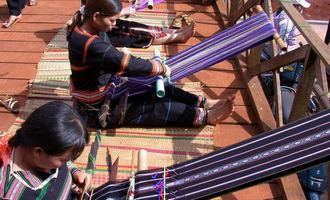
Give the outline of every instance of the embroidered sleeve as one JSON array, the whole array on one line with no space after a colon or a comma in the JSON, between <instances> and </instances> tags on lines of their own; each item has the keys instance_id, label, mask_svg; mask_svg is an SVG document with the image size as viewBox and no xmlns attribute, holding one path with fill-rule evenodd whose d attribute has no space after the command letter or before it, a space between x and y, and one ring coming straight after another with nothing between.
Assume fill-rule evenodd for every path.
<instances>
[{"instance_id":1,"label":"embroidered sleeve","mask_svg":"<svg viewBox=\"0 0 330 200\"><path fill-rule=\"evenodd\" d=\"M90 63L94 66L98 66L112 74L116 74L124 76L151 76L161 74L163 74L165 69L163 65L160 61L156 60L149 60L136 57L130 54L123 53L113 46L101 40L94 40L90 46L87 55L86 59L86 63Z\"/></svg>"}]
</instances>

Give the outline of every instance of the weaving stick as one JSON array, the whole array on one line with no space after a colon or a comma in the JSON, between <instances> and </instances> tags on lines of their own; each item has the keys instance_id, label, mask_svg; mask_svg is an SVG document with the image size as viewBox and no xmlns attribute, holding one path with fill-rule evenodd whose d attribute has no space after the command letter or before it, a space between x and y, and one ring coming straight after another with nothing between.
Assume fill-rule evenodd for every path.
<instances>
[{"instance_id":1,"label":"weaving stick","mask_svg":"<svg viewBox=\"0 0 330 200\"><path fill-rule=\"evenodd\" d=\"M117 180L118 168L119 161L119 157L118 156L114 162L112 162L110 151L110 148L107 148L107 152L108 156L110 159L109 158L110 164L109 162L110 168L110 172L109 181L111 181L115 182Z\"/></svg>"},{"instance_id":2,"label":"weaving stick","mask_svg":"<svg viewBox=\"0 0 330 200\"><path fill-rule=\"evenodd\" d=\"M96 160L98 149L100 145L101 141L101 130L97 130L95 137L95 139L91 147L91 150L88 156L88 161L86 169L86 172L92 176L93 176L96 165Z\"/></svg>"},{"instance_id":3,"label":"weaving stick","mask_svg":"<svg viewBox=\"0 0 330 200\"><path fill-rule=\"evenodd\" d=\"M131 168L131 174L129 180L130 184L129 182L129 188L128 188L126 200L132 200L134 199L135 191L135 174L133 170L134 166L135 156L135 152L133 149L132 153Z\"/></svg>"},{"instance_id":4,"label":"weaving stick","mask_svg":"<svg viewBox=\"0 0 330 200\"><path fill-rule=\"evenodd\" d=\"M163 191L164 195L163 196L163 200L166 200L166 168L164 165L163 172Z\"/></svg>"}]
</instances>

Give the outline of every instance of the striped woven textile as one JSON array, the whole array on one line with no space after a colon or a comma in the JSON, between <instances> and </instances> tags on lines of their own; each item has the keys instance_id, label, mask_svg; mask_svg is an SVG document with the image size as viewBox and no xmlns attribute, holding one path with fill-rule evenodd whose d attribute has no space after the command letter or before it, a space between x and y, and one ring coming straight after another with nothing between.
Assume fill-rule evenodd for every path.
<instances>
[{"instance_id":1,"label":"striped woven textile","mask_svg":"<svg viewBox=\"0 0 330 200\"><path fill-rule=\"evenodd\" d=\"M131 156L141 149L146 149L148 152L148 167L152 169L171 165L185 161L213 151L213 126L206 126L201 128L133 128L124 127L115 129L103 130L101 143L96 158L96 168L93 175L92 186L96 187L108 181L109 181L109 165L108 150L110 154L113 162L118 156L118 180L126 179L130 175L132 170L136 172L137 166L137 156ZM7 132L9 134L14 134L30 113L38 107L50 101L57 100L61 100L71 105L73 104L68 90L69 84L69 77L71 73L70 66L68 58L67 43L65 39L65 32L62 28L48 45L38 65L36 77L31 83L27 101L25 106L22 110L20 116ZM143 17L150 18L149 24L160 25L166 26L174 17L176 13L156 12L161 14L156 16L151 12L143 12L136 17L144 20ZM130 49L133 55L147 59L153 57L153 53L155 48L159 49L163 57L165 57L165 50L163 46L156 45L146 49ZM87 145L83 153L74 163L81 169L86 169L87 164L92 142L94 141L96 130L90 130L91 136L91 143ZM190 83L176 84L185 90L199 95L203 95L199 81Z\"/></svg>"},{"instance_id":2,"label":"striped woven textile","mask_svg":"<svg viewBox=\"0 0 330 200\"><path fill-rule=\"evenodd\" d=\"M134 175L134 184L128 179L118 183L108 183L94 190L91 199L97 200L106 199L123 199L127 198L128 194L136 199L146 200L161 199L181 200L196 199L208 199L214 196L225 194L242 188L254 185L258 183L271 180L322 163L327 163L330 159L330 109L321 112L270 131L258 135L246 140L191 160L165 168L140 171Z\"/></svg>"}]
</instances>

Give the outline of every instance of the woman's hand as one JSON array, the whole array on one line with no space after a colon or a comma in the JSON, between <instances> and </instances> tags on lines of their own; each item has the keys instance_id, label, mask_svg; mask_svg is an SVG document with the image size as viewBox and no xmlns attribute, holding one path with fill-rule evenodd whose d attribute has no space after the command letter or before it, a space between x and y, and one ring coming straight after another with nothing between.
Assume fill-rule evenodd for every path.
<instances>
[{"instance_id":1,"label":"woman's hand","mask_svg":"<svg viewBox=\"0 0 330 200\"><path fill-rule=\"evenodd\" d=\"M73 182L79 189L78 193L83 197L85 193L89 189L91 182L91 175L90 175L85 172L78 170L73 175Z\"/></svg>"}]
</instances>

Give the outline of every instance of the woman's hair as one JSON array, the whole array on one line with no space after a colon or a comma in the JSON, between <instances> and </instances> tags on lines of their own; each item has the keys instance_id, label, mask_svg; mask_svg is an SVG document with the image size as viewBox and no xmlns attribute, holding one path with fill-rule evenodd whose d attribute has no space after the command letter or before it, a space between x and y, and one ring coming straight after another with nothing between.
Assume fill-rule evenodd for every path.
<instances>
[{"instance_id":1,"label":"woman's hair","mask_svg":"<svg viewBox=\"0 0 330 200\"><path fill-rule=\"evenodd\" d=\"M73 30L76 25L81 26L84 21L85 20L93 16L94 13L97 12L104 16L113 16L118 14L121 12L122 8L121 0L82 0L81 3L83 4L80 9L80 10L75 13L72 19L72 23L71 24L67 26L67 39L68 41L70 37Z\"/></svg>"},{"instance_id":2,"label":"woman's hair","mask_svg":"<svg viewBox=\"0 0 330 200\"><path fill-rule=\"evenodd\" d=\"M8 144L12 147L20 146L29 147L41 147L48 155L60 155L70 148L73 148L72 160L76 159L82 152L86 144L89 140L86 127L78 113L66 103L59 101L53 101L38 108L33 112L30 115L22 125L20 129L16 131L16 134L9 140Z\"/></svg>"}]
</instances>

